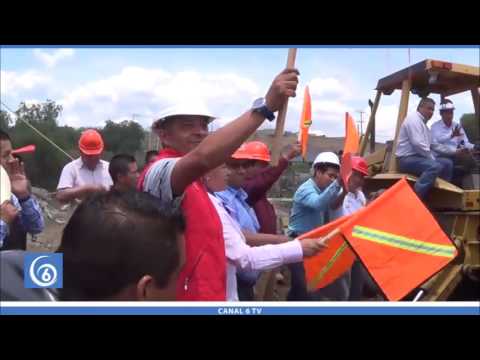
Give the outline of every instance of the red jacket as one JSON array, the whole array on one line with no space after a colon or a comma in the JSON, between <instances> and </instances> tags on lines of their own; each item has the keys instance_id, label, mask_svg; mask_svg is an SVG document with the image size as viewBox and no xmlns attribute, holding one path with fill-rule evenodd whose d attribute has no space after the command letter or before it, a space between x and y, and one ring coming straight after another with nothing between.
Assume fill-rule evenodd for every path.
<instances>
[{"instance_id":1,"label":"red jacket","mask_svg":"<svg viewBox=\"0 0 480 360\"><path fill-rule=\"evenodd\" d=\"M242 188L245 190L248 195L247 203L254 209L260 225L259 233L277 234L277 220L275 211L273 206L267 199L267 193L273 185L279 178L287 167L289 163L285 158L281 157L278 165L275 168L270 166L262 170L253 178L246 181Z\"/></svg>"},{"instance_id":2,"label":"red jacket","mask_svg":"<svg viewBox=\"0 0 480 360\"><path fill-rule=\"evenodd\" d=\"M198 180L188 186L185 190L181 206L186 222L185 242L186 262L179 276L177 287L177 300L220 301L226 301L226 266L227 262L221 222L215 209L202 182ZM173 157L181 157L181 154L171 149L164 149L159 152L157 160ZM143 190L144 176L150 167L146 167L143 171L138 183L139 189Z\"/></svg>"}]
</instances>

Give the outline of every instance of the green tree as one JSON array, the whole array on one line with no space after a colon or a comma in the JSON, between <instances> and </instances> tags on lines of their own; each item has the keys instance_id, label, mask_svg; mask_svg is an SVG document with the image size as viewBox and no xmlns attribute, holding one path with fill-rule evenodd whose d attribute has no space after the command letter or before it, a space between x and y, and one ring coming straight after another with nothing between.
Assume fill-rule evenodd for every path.
<instances>
[{"instance_id":1,"label":"green tree","mask_svg":"<svg viewBox=\"0 0 480 360\"><path fill-rule=\"evenodd\" d=\"M145 135L143 128L137 122L126 120L119 123L116 123L110 120L107 120L105 127L100 131L105 143L105 150L114 154L123 153L133 154L141 149Z\"/></svg>"},{"instance_id":2,"label":"green tree","mask_svg":"<svg viewBox=\"0 0 480 360\"><path fill-rule=\"evenodd\" d=\"M57 124L57 119L62 110L61 106L48 99L45 103L40 104L28 105L22 102L16 112L17 120L15 127L11 129L11 136L15 147L23 146L29 144L36 144L36 150L34 154L25 155L24 157L27 173L33 185L42 187L51 190L55 189L62 169L65 164L70 161L68 157L41 137L24 122L27 122L33 126L61 148L68 153L72 154L72 149L76 149L76 144L79 135L77 130L66 126L60 128Z\"/></svg>"},{"instance_id":3,"label":"green tree","mask_svg":"<svg viewBox=\"0 0 480 360\"><path fill-rule=\"evenodd\" d=\"M6 111L2 110L0 110L0 128L1 130L6 131L8 130L10 125L12 122L12 120L10 116Z\"/></svg>"}]
</instances>

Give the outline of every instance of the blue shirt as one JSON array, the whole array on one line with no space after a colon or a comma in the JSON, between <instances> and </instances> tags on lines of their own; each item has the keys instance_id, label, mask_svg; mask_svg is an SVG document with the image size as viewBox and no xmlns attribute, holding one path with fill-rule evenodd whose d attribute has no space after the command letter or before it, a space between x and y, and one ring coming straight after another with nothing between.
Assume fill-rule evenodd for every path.
<instances>
[{"instance_id":1,"label":"blue shirt","mask_svg":"<svg viewBox=\"0 0 480 360\"><path fill-rule=\"evenodd\" d=\"M229 187L225 190L214 194L223 202L224 206L233 219L237 221L242 229L244 229L254 233L258 233L260 228L258 220L254 211L246 201L249 195L241 188L236 189L232 187ZM255 270L237 270L237 276L243 283L250 286L254 286L259 277L262 272Z\"/></svg>"},{"instance_id":2,"label":"blue shirt","mask_svg":"<svg viewBox=\"0 0 480 360\"><path fill-rule=\"evenodd\" d=\"M41 208L39 204L35 198L31 196L24 202L20 203L17 197L12 194L11 197L11 203L20 211L19 215L19 220L18 224L27 232L33 234L37 234L43 231L44 227L44 221ZM8 236L9 232L9 225L2 220L0 220L0 249L3 245L4 239Z\"/></svg>"},{"instance_id":3,"label":"blue shirt","mask_svg":"<svg viewBox=\"0 0 480 360\"><path fill-rule=\"evenodd\" d=\"M340 191L341 187L335 179L328 187L322 190L316 184L314 180L311 178L300 186L294 194L292 207L289 222L289 234L294 233L300 235L325 224L326 215L329 211L330 204L336 199Z\"/></svg>"},{"instance_id":4,"label":"blue shirt","mask_svg":"<svg viewBox=\"0 0 480 360\"><path fill-rule=\"evenodd\" d=\"M222 200L222 201L232 217L239 223L241 228L257 234L260 227L258 220L254 211L246 201L249 195L241 188L236 189L232 187L228 187L226 190L220 192L216 192L215 195Z\"/></svg>"}]
</instances>

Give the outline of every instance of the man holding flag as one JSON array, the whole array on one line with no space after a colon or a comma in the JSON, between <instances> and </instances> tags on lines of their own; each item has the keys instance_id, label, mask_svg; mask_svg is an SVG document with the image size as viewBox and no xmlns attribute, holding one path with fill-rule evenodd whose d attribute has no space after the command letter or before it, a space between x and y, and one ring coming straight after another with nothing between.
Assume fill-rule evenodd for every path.
<instances>
[{"instance_id":1,"label":"man holding flag","mask_svg":"<svg viewBox=\"0 0 480 360\"><path fill-rule=\"evenodd\" d=\"M430 213L408 184L404 177L366 207L351 215L344 216L326 225L302 235L299 239L306 238L323 237L328 245L329 252L305 260L306 282L310 291L322 288L338 279L342 272L351 267L355 259L359 260L389 301L397 301L402 299L447 265L457 256L458 252L452 241L443 231ZM397 216L407 213L411 216Z\"/></svg>"},{"instance_id":2,"label":"man holding flag","mask_svg":"<svg viewBox=\"0 0 480 360\"><path fill-rule=\"evenodd\" d=\"M337 155L331 152L323 152L318 155L313 164L313 176L305 182L299 187L294 195L288 230L288 235L292 237L296 237L320 226L328 222L328 213L330 209L337 208L339 204L343 201L343 196L340 191L343 186L342 178L338 178L340 167L340 163ZM291 277L291 288L287 300L298 301L310 299L305 282L305 274L302 262L290 265Z\"/></svg>"}]
</instances>

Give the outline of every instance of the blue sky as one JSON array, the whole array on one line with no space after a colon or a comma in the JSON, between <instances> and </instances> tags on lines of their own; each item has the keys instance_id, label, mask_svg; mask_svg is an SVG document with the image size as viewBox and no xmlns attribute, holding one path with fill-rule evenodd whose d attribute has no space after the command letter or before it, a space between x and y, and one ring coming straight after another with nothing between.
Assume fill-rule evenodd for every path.
<instances>
[{"instance_id":1,"label":"blue sky","mask_svg":"<svg viewBox=\"0 0 480 360\"><path fill-rule=\"evenodd\" d=\"M1 52L1 99L14 110L21 101L36 102L52 99L64 106L59 123L74 126L101 126L107 118L117 121L134 117L146 128L150 125L153 117L167 106L180 101L201 101L216 115L220 117L215 126L221 126L249 108L254 99L264 95L273 78L285 67L287 48L281 48L110 48L80 48L70 47L22 48L2 47ZM357 121L360 116L357 110L368 111L367 101L374 98L374 89L379 78L417 62L430 58L479 66L479 47L410 48L410 56L407 48L299 48L296 65L301 74L297 98L289 102L286 129L297 131L304 86L309 84L312 96L313 131L331 136L342 136L344 132L344 113L349 110ZM378 140L384 141L392 138L398 109L399 96L397 92L383 98L377 117ZM452 97L457 107L457 117L466 112L473 112L470 95L466 93ZM409 108L413 110L419 98L412 95ZM267 124L263 127L273 128L273 124Z\"/></svg>"}]
</instances>

